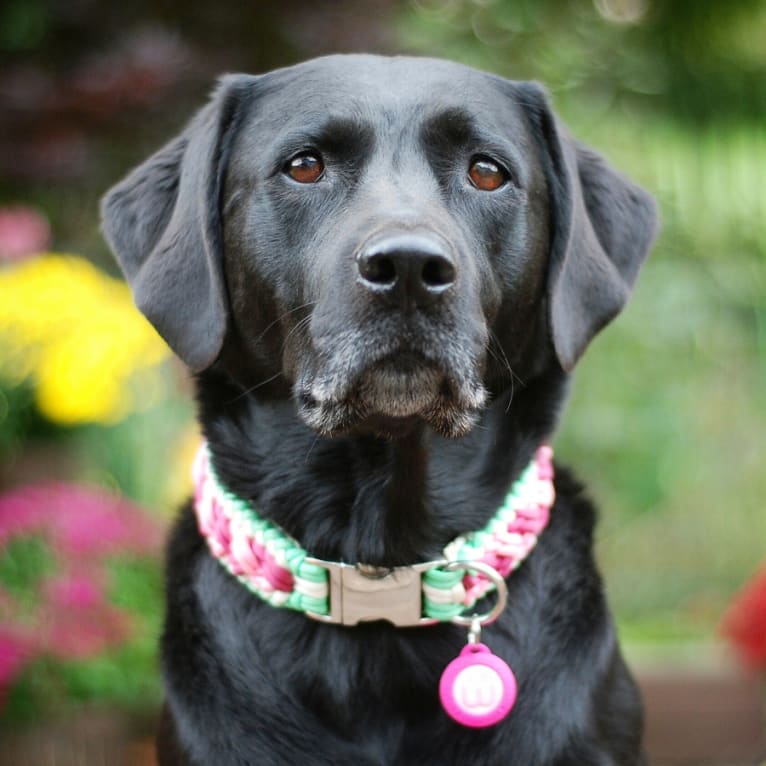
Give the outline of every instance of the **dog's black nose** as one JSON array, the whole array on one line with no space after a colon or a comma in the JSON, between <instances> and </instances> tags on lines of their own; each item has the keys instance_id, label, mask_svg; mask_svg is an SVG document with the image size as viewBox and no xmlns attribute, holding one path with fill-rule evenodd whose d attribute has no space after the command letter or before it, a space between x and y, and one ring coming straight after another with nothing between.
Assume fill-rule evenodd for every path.
<instances>
[{"instance_id":1,"label":"dog's black nose","mask_svg":"<svg viewBox=\"0 0 766 766\"><path fill-rule=\"evenodd\" d=\"M427 306L433 303L454 284L456 276L456 266L446 244L435 235L412 232L388 233L369 241L357 256L357 263L360 284L369 290L406 310Z\"/></svg>"}]
</instances>

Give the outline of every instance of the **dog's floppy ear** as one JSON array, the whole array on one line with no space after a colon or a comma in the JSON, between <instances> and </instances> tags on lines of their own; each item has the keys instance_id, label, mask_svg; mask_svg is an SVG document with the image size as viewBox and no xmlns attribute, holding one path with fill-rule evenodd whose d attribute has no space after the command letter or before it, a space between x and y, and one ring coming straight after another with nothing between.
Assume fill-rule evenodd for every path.
<instances>
[{"instance_id":1,"label":"dog's floppy ear","mask_svg":"<svg viewBox=\"0 0 766 766\"><path fill-rule=\"evenodd\" d=\"M182 360L194 371L200 371L214 362L222 346L227 323L227 299L222 270L222 233L220 207L222 180L241 99L240 94L247 76L228 76L223 79L210 101L193 119L181 134L138 167L104 196L101 206L103 232L129 283L137 306Z\"/></svg>"},{"instance_id":2,"label":"dog's floppy ear","mask_svg":"<svg viewBox=\"0 0 766 766\"><path fill-rule=\"evenodd\" d=\"M614 169L599 155L570 136L565 126L553 114L544 91L536 84L524 84L522 99L542 150L550 196L552 230L548 282L550 321L553 344L563 370L571 370L595 334L621 311L628 299L640 267L647 256L657 230L657 213L653 198Z\"/></svg>"}]
</instances>

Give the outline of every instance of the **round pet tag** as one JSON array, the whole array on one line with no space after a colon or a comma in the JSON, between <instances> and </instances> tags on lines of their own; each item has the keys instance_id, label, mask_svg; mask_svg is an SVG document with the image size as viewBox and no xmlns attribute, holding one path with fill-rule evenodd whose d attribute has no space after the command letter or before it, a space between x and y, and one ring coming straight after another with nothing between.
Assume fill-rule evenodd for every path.
<instances>
[{"instance_id":1,"label":"round pet tag","mask_svg":"<svg viewBox=\"0 0 766 766\"><path fill-rule=\"evenodd\" d=\"M439 688L442 705L449 716L462 725L475 728L487 727L496 724L511 711L517 696L517 683L509 666L500 658L494 655L485 644L478 643L466 645L459 655L446 668L442 675Z\"/></svg>"}]
</instances>

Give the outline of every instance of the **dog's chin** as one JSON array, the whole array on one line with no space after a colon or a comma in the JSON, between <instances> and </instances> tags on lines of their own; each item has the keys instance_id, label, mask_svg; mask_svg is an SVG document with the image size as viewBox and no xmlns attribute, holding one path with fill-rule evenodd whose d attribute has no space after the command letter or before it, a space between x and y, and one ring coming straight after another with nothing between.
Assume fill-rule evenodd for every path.
<instances>
[{"instance_id":1,"label":"dog's chin","mask_svg":"<svg viewBox=\"0 0 766 766\"><path fill-rule=\"evenodd\" d=\"M477 422L486 400L486 391L480 383L458 382L435 366L398 360L378 363L365 370L359 378L346 388L340 397L321 397L321 387L315 386L299 395L299 412L304 422L322 436L337 436L353 432L370 432L385 438L402 438L420 426L426 425L445 437L458 438L468 433Z\"/></svg>"}]
</instances>

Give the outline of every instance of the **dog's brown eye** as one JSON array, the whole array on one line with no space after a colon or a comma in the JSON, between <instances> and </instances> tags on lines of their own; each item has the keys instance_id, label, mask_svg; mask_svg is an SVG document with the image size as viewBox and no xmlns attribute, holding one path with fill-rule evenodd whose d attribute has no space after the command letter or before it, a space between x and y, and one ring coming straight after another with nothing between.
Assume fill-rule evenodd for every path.
<instances>
[{"instance_id":1,"label":"dog's brown eye","mask_svg":"<svg viewBox=\"0 0 766 766\"><path fill-rule=\"evenodd\" d=\"M508 179L507 172L499 165L492 160L486 157L478 157L473 159L468 173L471 183L478 189L484 191L494 191L506 183Z\"/></svg>"},{"instance_id":2,"label":"dog's brown eye","mask_svg":"<svg viewBox=\"0 0 766 766\"><path fill-rule=\"evenodd\" d=\"M298 182L307 184L314 183L320 179L324 172L324 164L319 156L309 153L305 153L295 157L288 162L285 168L285 172L294 180Z\"/></svg>"}]
</instances>

